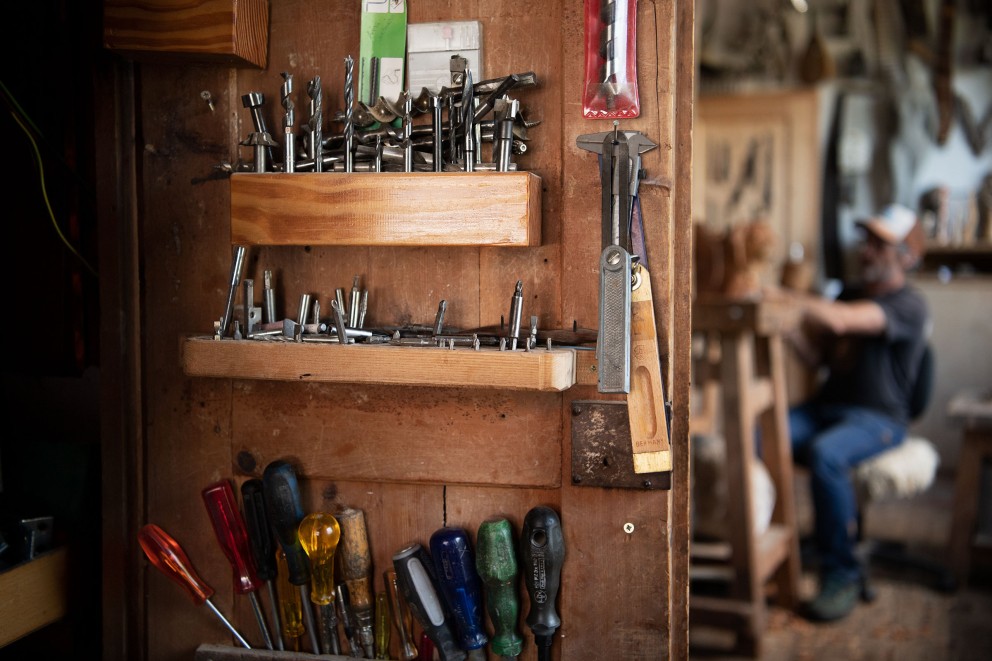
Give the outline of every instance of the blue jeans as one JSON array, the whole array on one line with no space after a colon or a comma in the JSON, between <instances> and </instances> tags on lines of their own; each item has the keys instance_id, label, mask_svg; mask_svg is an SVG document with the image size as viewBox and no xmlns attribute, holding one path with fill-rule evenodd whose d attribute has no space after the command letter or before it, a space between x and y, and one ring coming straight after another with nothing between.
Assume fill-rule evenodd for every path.
<instances>
[{"instance_id":1,"label":"blue jeans","mask_svg":"<svg viewBox=\"0 0 992 661\"><path fill-rule=\"evenodd\" d=\"M856 464L902 442L905 435L905 426L889 416L868 408L839 404L806 403L790 410L789 417L793 454L796 460L807 465L811 471L813 500L815 513L815 537L823 575L835 574L844 579L856 580L860 575L859 564L854 554L857 519L857 504L850 473Z\"/></svg>"}]
</instances>

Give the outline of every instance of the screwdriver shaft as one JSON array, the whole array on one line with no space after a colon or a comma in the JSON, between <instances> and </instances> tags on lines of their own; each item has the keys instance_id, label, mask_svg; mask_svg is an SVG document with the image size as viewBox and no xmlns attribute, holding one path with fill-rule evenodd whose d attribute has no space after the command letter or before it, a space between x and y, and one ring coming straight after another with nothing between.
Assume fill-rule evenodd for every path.
<instances>
[{"instance_id":1,"label":"screwdriver shaft","mask_svg":"<svg viewBox=\"0 0 992 661\"><path fill-rule=\"evenodd\" d=\"M284 651L285 647L282 635L282 626L274 584L270 579L266 583L269 595L270 607L274 628L276 633L274 641L277 650Z\"/></svg>"},{"instance_id":2,"label":"screwdriver shaft","mask_svg":"<svg viewBox=\"0 0 992 661\"><path fill-rule=\"evenodd\" d=\"M227 619L216 607L208 597L204 602L224 624L235 637L241 645L248 649L252 649L249 644Z\"/></svg>"},{"instance_id":3,"label":"screwdriver shaft","mask_svg":"<svg viewBox=\"0 0 992 661\"><path fill-rule=\"evenodd\" d=\"M265 643L267 649L272 650L274 649L274 644L266 623L259 601L255 592L249 592L249 597L252 607L254 613Z\"/></svg>"}]
</instances>

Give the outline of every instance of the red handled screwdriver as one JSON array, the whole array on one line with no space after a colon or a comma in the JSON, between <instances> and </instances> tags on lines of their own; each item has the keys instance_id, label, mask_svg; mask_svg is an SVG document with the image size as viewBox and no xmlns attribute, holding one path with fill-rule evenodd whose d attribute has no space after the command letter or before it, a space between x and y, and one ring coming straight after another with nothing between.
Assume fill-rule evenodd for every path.
<instances>
[{"instance_id":1,"label":"red handled screwdriver","mask_svg":"<svg viewBox=\"0 0 992 661\"><path fill-rule=\"evenodd\" d=\"M244 521L239 510L231 484L228 480L222 480L206 486L201 493L218 541L233 570L234 589L236 593L248 595L266 646L270 650L275 649L256 594L260 583L251 553Z\"/></svg>"},{"instance_id":2,"label":"red handled screwdriver","mask_svg":"<svg viewBox=\"0 0 992 661\"><path fill-rule=\"evenodd\" d=\"M140 529L138 535L139 543L148 559L156 568L181 587L190 597L196 605L206 604L245 648L252 649L244 638L212 603L210 599L215 591L199 577L186 554L178 543L168 534L157 525L147 524Z\"/></svg>"}]
</instances>

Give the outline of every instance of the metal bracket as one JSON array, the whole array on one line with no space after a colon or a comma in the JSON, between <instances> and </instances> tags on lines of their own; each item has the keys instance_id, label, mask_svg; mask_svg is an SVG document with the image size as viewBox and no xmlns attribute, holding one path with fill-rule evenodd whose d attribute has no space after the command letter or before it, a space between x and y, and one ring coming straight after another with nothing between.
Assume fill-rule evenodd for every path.
<instances>
[{"instance_id":1,"label":"metal bracket","mask_svg":"<svg viewBox=\"0 0 992 661\"><path fill-rule=\"evenodd\" d=\"M626 402L620 401L577 400L572 403L571 430L572 443L571 456L571 479L573 484L579 486L626 488L648 490L669 490L671 486L671 472L635 474L631 452L630 427Z\"/></svg>"}]
</instances>

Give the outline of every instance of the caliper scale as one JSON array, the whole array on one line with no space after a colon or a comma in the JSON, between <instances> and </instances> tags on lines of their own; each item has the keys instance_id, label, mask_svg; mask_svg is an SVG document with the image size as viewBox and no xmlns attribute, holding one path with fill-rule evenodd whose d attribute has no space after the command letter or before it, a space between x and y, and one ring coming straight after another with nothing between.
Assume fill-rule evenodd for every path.
<instances>
[{"instance_id":1,"label":"caliper scale","mask_svg":"<svg viewBox=\"0 0 992 661\"><path fill-rule=\"evenodd\" d=\"M637 193L641 170L641 155L659 146L639 131L619 131L619 122L614 122L614 130L580 136L577 140L577 147L599 154L600 174L602 189L602 251L600 261L600 288L599 329L596 352L598 364L598 391L602 393L630 393L631 335L631 299L634 282L634 265L637 258L632 254L630 236L633 203Z\"/></svg>"}]
</instances>

